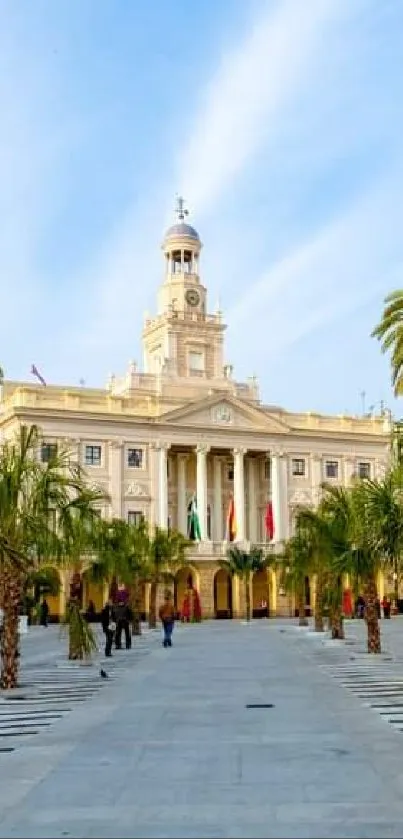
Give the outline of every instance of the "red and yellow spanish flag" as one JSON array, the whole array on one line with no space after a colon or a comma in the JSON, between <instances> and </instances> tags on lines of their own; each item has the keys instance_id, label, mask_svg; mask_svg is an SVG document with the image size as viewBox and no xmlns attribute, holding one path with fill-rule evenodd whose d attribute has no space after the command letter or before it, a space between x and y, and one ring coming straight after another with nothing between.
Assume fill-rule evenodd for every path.
<instances>
[{"instance_id":1,"label":"red and yellow spanish flag","mask_svg":"<svg viewBox=\"0 0 403 839\"><path fill-rule=\"evenodd\" d=\"M227 515L226 530L226 540L230 542L235 541L236 535L236 527L235 508L234 499L232 495L230 499Z\"/></svg>"}]
</instances>

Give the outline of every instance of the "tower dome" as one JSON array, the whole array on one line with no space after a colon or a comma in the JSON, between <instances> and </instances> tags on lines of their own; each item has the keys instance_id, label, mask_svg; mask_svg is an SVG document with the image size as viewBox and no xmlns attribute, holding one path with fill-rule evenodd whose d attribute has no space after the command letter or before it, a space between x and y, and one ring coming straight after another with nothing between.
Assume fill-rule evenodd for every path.
<instances>
[{"instance_id":1,"label":"tower dome","mask_svg":"<svg viewBox=\"0 0 403 839\"><path fill-rule=\"evenodd\" d=\"M188 244L188 246L200 249L201 243L199 235L195 228L186 222L185 219L188 214L188 210L185 207L185 201L180 195L176 201L176 208L177 222L170 226L164 235L163 244L164 249L169 248L171 243L178 240L184 240L184 245Z\"/></svg>"},{"instance_id":2,"label":"tower dome","mask_svg":"<svg viewBox=\"0 0 403 839\"><path fill-rule=\"evenodd\" d=\"M171 226L166 232L164 239L165 243L168 239L187 238L194 240L192 241L200 242L200 237L195 228L188 224L182 221Z\"/></svg>"}]
</instances>

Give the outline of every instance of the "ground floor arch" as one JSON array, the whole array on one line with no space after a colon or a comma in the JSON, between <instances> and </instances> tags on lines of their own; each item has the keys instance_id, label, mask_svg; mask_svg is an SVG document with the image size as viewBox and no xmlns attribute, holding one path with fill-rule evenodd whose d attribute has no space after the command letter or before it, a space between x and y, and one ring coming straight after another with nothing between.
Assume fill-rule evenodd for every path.
<instances>
[{"instance_id":1,"label":"ground floor arch","mask_svg":"<svg viewBox=\"0 0 403 839\"><path fill-rule=\"evenodd\" d=\"M176 611L180 612L184 602L188 589L192 588L199 592L199 574L193 566L189 564L179 569L175 575L174 582L174 603Z\"/></svg>"},{"instance_id":2,"label":"ground floor arch","mask_svg":"<svg viewBox=\"0 0 403 839\"><path fill-rule=\"evenodd\" d=\"M229 572L226 569L222 568L215 573L213 581L214 613L215 618L221 619L232 618L233 616L232 578Z\"/></svg>"},{"instance_id":3,"label":"ground floor arch","mask_svg":"<svg viewBox=\"0 0 403 839\"><path fill-rule=\"evenodd\" d=\"M252 613L254 617L267 617L269 613L270 594L270 590L268 573L265 568L254 573L252 577Z\"/></svg>"}]
</instances>

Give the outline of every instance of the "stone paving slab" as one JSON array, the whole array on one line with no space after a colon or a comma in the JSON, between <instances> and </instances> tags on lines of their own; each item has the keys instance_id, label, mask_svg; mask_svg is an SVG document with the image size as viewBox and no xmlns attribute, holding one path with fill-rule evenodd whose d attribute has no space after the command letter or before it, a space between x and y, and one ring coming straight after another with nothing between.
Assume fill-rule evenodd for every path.
<instances>
[{"instance_id":1,"label":"stone paving slab","mask_svg":"<svg viewBox=\"0 0 403 839\"><path fill-rule=\"evenodd\" d=\"M302 634L275 621L254 621L250 627L234 621L175 627L174 648L165 650L158 644L132 668L123 671L107 690L93 696L29 745L0 759L0 837L159 837L354 837L403 836L403 784L402 743L395 732L318 666L317 643L308 643ZM247 704L274 704L273 708L246 708ZM334 652L322 647L328 657Z\"/></svg>"}]
</instances>

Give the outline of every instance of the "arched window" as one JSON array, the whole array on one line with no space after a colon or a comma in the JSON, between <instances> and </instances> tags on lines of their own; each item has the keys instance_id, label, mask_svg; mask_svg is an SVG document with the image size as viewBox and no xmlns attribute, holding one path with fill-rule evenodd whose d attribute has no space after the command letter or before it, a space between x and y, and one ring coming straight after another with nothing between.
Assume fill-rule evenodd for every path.
<instances>
[{"instance_id":1,"label":"arched window","mask_svg":"<svg viewBox=\"0 0 403 839\"><path fill-rule=\"evenodd\" d=\"M211 518L211 506L209 503L207 506L207 538L211 540L211 534L212 526L211 528L212 523Z\"/></svg>"}]
</instances>

